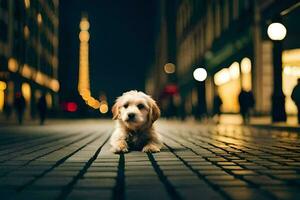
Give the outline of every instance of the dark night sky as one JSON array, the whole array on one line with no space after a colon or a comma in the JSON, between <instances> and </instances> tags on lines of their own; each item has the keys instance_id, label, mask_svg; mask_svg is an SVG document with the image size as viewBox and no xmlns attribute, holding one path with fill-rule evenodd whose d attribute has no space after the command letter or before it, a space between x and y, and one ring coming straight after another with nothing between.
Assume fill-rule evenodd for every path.
<instances>
[{"instance_id":1,"label":"dark night sky","mask_svg":"<svg viewBox=\"0 0 300 200\"><path fill-rule=\"evenodd\" d=\"M65 96L73 97L77 87L79 51L79 41L78 37L79 29L79 24L82 12L87 12L90 23L90 72L92 95L97 98L99 93L103 91L107 94L109 98L114 98L123 92L130 89L136 89L143 90L146 73L146 70L153 61L154 52L155 22L157 15L156 0L116 0L112 1L102 0L60 0L60 46L59 50L60 68L61 92Z\"/></svg>"}]
</instances>

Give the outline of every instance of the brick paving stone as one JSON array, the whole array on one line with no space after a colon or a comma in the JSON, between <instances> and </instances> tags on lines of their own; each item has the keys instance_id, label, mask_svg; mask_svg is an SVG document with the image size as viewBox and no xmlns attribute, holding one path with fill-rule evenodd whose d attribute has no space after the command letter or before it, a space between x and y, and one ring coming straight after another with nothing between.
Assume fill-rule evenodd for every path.
<instances>
[{"instance_id":1,"label":"brick paving stone","mask_svg":"<svg viewBox=\"0 0 300 200\"><path fill-rule=\"evenodd\" d=\"M112 191L108 189L74 189L70 194L67 199L70 200L93 200L97 199L106 200L110 200L112 197Z\"/></svg>"},{"instance_id":2,"label":"brick paving stone","mask_svg":"<svg viewBox=\"0 0 300 200\"><path fill-rule=\"evenodd\" d=\"M231 165L225 165L227 166L221 166L225 169L234 170L244 169L242 167L235 165L229 166Z\"/></svg>"},{"instance_id":3,"label":"brick paving stone","mask_svg":"<svg viewBox=\"0 0 300 200\"><path fill-rule=\"evenodd\" d=\"M273 179L267 176L262 175L260 176L248 176L248 175L243 177L244 179L256 184L261 185L278 185L283 184L283 182L278 180Z\"/></svg>"},{"instance_id":4,"label":"brick paving stone","mask_svg":"<svg viewBox=\"0 0 300 200\"><path fill-rule=\"evenodd\" d=\"M213 174L215 175L210 175L206 176L206 179L213 181L214 180L232 180L237 179L233 176L228 174L226 175L217 175Z\"/></svg>"},{"instance_id":5,"label":"brick paving stone","mask_svg":"<svg viewBox=\"0 0 300 200\"><path fill-rule=\"evenodd\" d=\"M244 181L238 180L239 179L236 179L232 180L215 180L211 181L214 182L212 183L221 187L230 187L245 186L249 185Z\"/></svg>"},{"instance_id":6,"label":"brick paving stone","mask_svg":"<svg viewBox=\"0 0 300 200\"><path fill-rule=\"evenodd\" d=\"M86 174L85 172L84 178L113 178L117 177L117 172L87 172Z\"/></svg>"},{"instance_id":7,"label":"brick paving stone","mask_svg":"<svg viewBox=\"0 0 300 200\"><path fill-rule=\"evenodd\" d=\"M268 191L277 198L280 199L284 200L293 199L299 199L300 197L300 192L298 187L294 187L280 186L264 186L261 188Z\"/></svg>"},{"instance_id":8,"label":"brick paving stone","mask_svg":"<svg viewBox=\"0 0 300 200\"><path fill-rule=\"evenodd\" d=\"M255 175L258 173L253 172L255 171L249 170L231 170L232 173L236 175Z\"/></svg>"},{"instance_id":9,"label":"brick paving stone","mask_svg":"<svg viewBox=\"0 0 300 200\"><path fill-rule=\"evenodd\" d=\"M0 128L0 199L55 199L59 200L68 199L180 199L226 199L230 200L239 199L299 199L300 173L300 142L297 134L278 131L269 131L241 126L221 125L216 126L193 123L187 124L174 121L159 121L157 127L164 140L164 147L160 153L150 154L137 151L132 151L126 154L114 154L109 151L110 147L107 139L113 127L113 123L102 120L87 124L82 122L59 125L51 125L31 127L23 126L22 129L15 127Z\"/></svg>"},{"instance_id":10,"label":"brick paving stone","mask_svg":"<svg viewBox=\"0 0 300 200\"><path fill-rule=\"evenodd\" d=\"M87 178L83 179L80 179L76 185L75 184L75 188L93 188L91 189L100 188L111 188L115 185L116 181L114 178Z\"/></svg>"},{"instance_id":11,"label":"brick paving stone","mask_svg":"<svg viewBox=\"0 0 300 200\"><path fill-rule=\"evenodd\" d=\"M226 199L223 197L218 193L217 193L212 189L208 187L203 187L199 186L201 187L179 188L177 189L179 193L182 197L184 199L190 200L199 199L208 199L218 200L222 200Z\"/></svg>"},{"instance_id":12,"label":"brick paving stone","mask_svg":"<svg viewBox=\"0 0 300 200\"><path fill-rule=\"evenodd\" d=\"M160 178L153 176L149 177L145 177L141 176L139 177L126 177L125 181L126 187L126 188L129 187L151 187L155 186L160 185L162 184L159 179Z\"/></svg>"},{"instance_id":13,"label":"brick paving stone","mask_svg":"<svg viewBox=\"0 0 300 200\"><path fill-rule=\"evenodd\" d=\"M160 187L162 188L140 188L136 187L138 188L132 188L126 189L125 193L125 197L126 199L135 200L141 200L141 199L145 200L162 199L166 200L171 199L168 195L164 188Z\"/></svg>"},{"instance_id":14,"label":"brick paving stone","mask_svg":"<svg viewBox=\"0 0 300 200\"><path fill-rule=\"evenodd\" d=\"M257 189L244 187L226 187L221 189L232 199L235 200L254 200L252 199L259 200L268 200L273 199Z\"/></svg>"},{"instance_id":15,"label":"brick paving stone","mask_svg":"<svg viewBox=\"0 0 300 200\"><path fill-rule=\"evenodd\" d=\"M59 196L60 190L56 189L48 189L50 188L46 189L40 190L42 189L34 190L27 190L20 194L15 197L14 199L21 200L29 200L27 199L34 200L42 200L40 199L47 200L55 199Z\"/></svg>"}]
</instances>

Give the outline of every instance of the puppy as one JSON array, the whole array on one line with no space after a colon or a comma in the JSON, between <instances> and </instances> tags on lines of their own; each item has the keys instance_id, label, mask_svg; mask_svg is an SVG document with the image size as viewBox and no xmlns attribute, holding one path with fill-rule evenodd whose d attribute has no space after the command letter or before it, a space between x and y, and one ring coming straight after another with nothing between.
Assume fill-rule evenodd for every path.
<instances>
[{"instance_id":1,"label":"puppy","mask_svg":"<svg viewBox=\"0 0 300 200\"><path fill-rule=\"evenodd\" d=\"M113 119L117 120L116 127L112 135L110 142L111 146L112 146L111 151L115 153L124 153L130 150L141 150L144 152L159 152L162 146L160 135L154 130L153 123L159 118L160 114L160 110L155 101L151 97L140 91L132 90L133 91L124 92L122 96L118 97L113 107L112 106Z\"/></svg>"}]
</instances>

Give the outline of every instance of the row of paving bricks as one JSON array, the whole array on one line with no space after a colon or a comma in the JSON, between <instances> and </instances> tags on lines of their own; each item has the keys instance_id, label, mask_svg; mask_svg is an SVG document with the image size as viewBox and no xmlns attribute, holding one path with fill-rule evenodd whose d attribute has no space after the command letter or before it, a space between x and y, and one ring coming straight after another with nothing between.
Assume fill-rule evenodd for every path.
<instances>
[{"instance_id":1,"label":"row of paving bricks","mask_svg":"<svg viewBox=\"0 0 300 200\"><path fill-rule=\"evenodd\" d=\"M53 125L44 127L0 128L0 195L6 199L167 199L298 199L300 195L299 187L300 181L300 142L297 133L274 131L236 126L208 126L170 122L159 122L158 131L163 135L164 147L160 153L153 154L138 152L116 155L109 152L109 140L112 124L84 125L84 124L57 126Z\"/></svg>"}]
</instances>

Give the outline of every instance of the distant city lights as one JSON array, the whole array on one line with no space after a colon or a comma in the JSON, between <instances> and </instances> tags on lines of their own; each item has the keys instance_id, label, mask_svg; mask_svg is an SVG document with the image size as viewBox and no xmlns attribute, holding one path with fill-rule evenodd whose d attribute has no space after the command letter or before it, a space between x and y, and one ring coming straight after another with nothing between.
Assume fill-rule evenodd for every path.
<instances>
[{"instance_id":1,"label":"distant city lights","mask_svg":"<svg viewBox=\"0 0 300 200\"><path fill-rule=\"evenodd\" d=\"M108 112L108 106L106 102L104 102L100 104L100 108L99 109L102 114L104 114Z\"/></svg>"},{"instance_id":2,"label":"distant city lights","mask_svg":"<svg viewBox=\"0 0 300 200\"><path fill-rule=\"evenodd\" d=\"M270 39L275 40L283 40L285 37L287 33L287 30L283 24L279 23L273 23L268 26L267 33Z\"/></svg>"},{"instance_id":3,"label":"distant city lights","mask_svg":"<svg viewBox=\"0 0 300 200\"><path fill-rule=\"evenodd\" d=\"M38 13L37 16L37 21L39 25L41 25L43 20L42 17L41 13Z\"/></svg>"},{"instance_id":4,"label":"distant city lights","mask_svg":"<svg viewBox=\"0 0 300 200\"><path fill-rule=\"evenodd\" d=\"M8 63L8 69L12 72L17 72L18 70L18 64L17 60L13 58L9 58Z\"/></svg>"},{"instance_id":5,"label":"distant city lights","mask_svg":"<svg viewBox=\"0 0 300 200\"><path fill-rule=\"evenodd\" d=\"M164 65L164 69L165 73L170 74L174 73L175 71L175 65L172 63L168 63Z\"/></svg>"},{"instance_id":6,"label":"distant city lights","mask_svg":"<svg viewBox=\"0 0 300 200\"><path fill-rule=\"evenodd\" d=\"M92 98L90 88L89 67L89 43L90 35L88 31L90 26L88 19L86 17L82 17L79 27L80 27L80 31L79 36L80 44L79 55L80 53L79 66L79 76L78 87L78 91L82 98L88 106L94 109L99 109L99 111L103 114L108 112L108 105L106 101L105 102L101 100L101 102L93 97Z\"/></svg>"},{"instance_id":7,"label":"distant city lights","mask_svg":"<svg viewBox=\"0 0 300 200\"><path fill-rule=\"evenodd\" d=\"M246 57L242 59L241 64L241 70L243 74L246 74L251 72L251 60L248 58Z\"/></svg>"},{"instance_id":8,"label":"distant city lights","mask_svg":"<svg viewBox=\"0 0 300 200\"><path fill-rule=\"evenodd\" d=\"M30 0L24 0L25 7L28 9L30 6Z\"/></svg>"},{"instance_id":9,"label":"distant city lights","mask_svg":"<svg viewBox=\"0 0 300 200\"><path fill-rule=\"evenodd\" d=\"M200 82L204 81L207 77L207 71L203 68L198 68L196 69L195 69L193 73L194 79Z\"/></svg>"},{"instance_id":10,"label":"distant city lights","mask_svg":"<svg viewBox=\"0 0 300 200\"><path fill-rule=\"evenodd\" d=\"M219 86L226 83L231 80L230 73L228 68L223 68L214 75L214 81L217 86Z\"/></svg>"},{"instance_id":11,"label":"distant city lights","mask_svg":"<svg viewBox=\"0 0 300 200\"><path fill-rule=\"evenodd\" d=\"M4 99L5 101L4 95L4 91L7 87L7 86L6 82L2 81L0 81L0 111L2 111L4 106L4 102L5 104Z\"/></svg>"},{"instance_id":12,"label":"distant city lights","mask_svg":"<svg viewBox=\"0 0 300 200\"><path fill-rule=\"evenodd\" d=\"M77 104L74 102L70 102L66 103L66 110L69 112L76 112L78 108Z\"/></svg>"},{"instance_id":13,"label":"distant city lights","mask_svg":"<svg viewBox=\"0 0 300 200\"><path fill-rule=\"evenodd\" d=\"M229 68L229 71L231 79L238 79L240 75L239 63L237 62L235 62L231 64Z\"/></svg>"}]
</instances>

